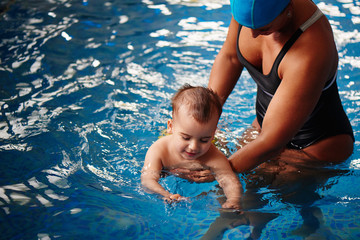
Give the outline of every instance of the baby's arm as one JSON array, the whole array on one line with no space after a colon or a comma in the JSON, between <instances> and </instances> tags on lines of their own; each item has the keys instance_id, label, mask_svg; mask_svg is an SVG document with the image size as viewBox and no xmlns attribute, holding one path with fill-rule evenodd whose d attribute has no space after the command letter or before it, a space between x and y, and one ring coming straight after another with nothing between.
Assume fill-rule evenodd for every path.
<instances>
[{"instance_id":1,"label":"baby's arm","mask_svg":"<svg viewBox=\"0 0 360 240\"><path fill-rule=\"evenodd\" d=\"M155 142L148 150L146 155L144 164L141 175L141 182L142 186L153 193L156 193L162 195L164 200L171 202L183 199L183 197L178 194L172 194L165 190L158 182L160 178L160 174L162 170L163 165L162 163L160 154L163 153L159 147L159 143Z\"/></svg>"},{"instance_id":2,"label":"baby's arm","mask_svg":"<svg viewBox=\"0 0 360 240\"><path fill-rule=\"evenodd\" d=\"M229 162L227 158L218 150L217 151L219 152L214 154L214 158L211 162L211 166L210 166L214 173L215 177L219 184L222 188L227 198L226 202L221 206L224 208L231 208L240 209L240 201L242 194L242 187L238 177L233 171Z\"/></svg>"},{"instance_id":3,"label":"baby's arm","mask_svg":"<svg viewBox=\"0 0 360 240\"><path fill-rule=\"evenodd\" d=\"M224 208L229 208L240 209L241 207L240 201L242 194L242 187L237 176L236 176L233 171L232 173L229 172L225 174L215 174L220 176L215 178L218 180L220 186L222 187L227 198L226 202L221 206Z\"/></svg>"}]
</instances>

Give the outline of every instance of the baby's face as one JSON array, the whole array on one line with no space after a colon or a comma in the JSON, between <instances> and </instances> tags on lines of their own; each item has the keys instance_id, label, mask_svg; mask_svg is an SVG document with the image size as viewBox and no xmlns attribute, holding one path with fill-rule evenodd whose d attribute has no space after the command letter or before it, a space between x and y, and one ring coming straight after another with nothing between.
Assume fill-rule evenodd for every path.
<instances>
[{"instance_id":1,"label":"baby's face","mask_svg":"<svg viewBox=\"0 0 360 240\"><path fill-rule=\"evenodd\" d=\"M173 133L174 144L176 151L180 154L182 158L189 160L193 160L197 159L206 153L209 149L212 143L210 142L212 141L217 127L218 119L217 115L213 114L212 118L206 123L200 123L195 120L188 112L186 108L181 107L177 112L169 126L170 133Z\"/></svg>"}]
</instances>

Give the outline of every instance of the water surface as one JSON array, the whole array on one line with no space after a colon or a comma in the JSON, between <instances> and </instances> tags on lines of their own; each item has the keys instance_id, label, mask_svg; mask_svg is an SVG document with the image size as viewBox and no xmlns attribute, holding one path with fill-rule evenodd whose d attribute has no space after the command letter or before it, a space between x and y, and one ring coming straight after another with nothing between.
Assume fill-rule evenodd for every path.
<instances>
[{"instance_id":1,"label":"water surface","mask_svg":"<svg viewBox=\"0 0 360 240\"><path fill-rule=\"evenodd\" d=\"M173 93L183 84L206 85L212 64L225 39L230 18L230 7L228 1L184 1L114 0L110 1L80 0L1 1L0 30L0 223L1 239L72 239L79 238L108 239L213 239L255 238L266 239L302 239L306 236L322 239L360 239L359 213L360 193L360 142L356 140L354 154L342 164L322 169L303 169L303 173L275 176L268 173L239 175L246 190L244 214L219 211L224 195L216 183L194 184L172 176L161 180L162 184L172 191L190 197L190 201L172 205L164 204L161 199L144 192L140 185L140 173L147 148L160 136L170 115L170 100ZM315 1L328 17L333 28L340 57L338 83L343 104L353 126L356 139L360 139L360 35L358 30L360 22L360 2L350 0L332 1ZM219 127L227 143L220 146L227 155L234 152L240 135L251 123L255 115L254 107L256 87L246 71L226 103Z\"/></svg>"}]
</instances>

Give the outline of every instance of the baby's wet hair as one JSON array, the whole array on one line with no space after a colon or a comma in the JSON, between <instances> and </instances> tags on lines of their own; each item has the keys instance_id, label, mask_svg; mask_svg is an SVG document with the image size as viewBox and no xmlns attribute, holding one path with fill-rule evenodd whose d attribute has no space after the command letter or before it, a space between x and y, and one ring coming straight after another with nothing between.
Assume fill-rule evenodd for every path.
<instances>
[{"instance_id":1,"label":"baby's wet hair","mask_svg":"<svg viewBox=\"0 0 360 240\"><path fill-rule=\"evenodd\" d=\"M219 119L222 112L222 106L219 98L217 94L210 89L205 87L199 86L192 86L189 84L185 84L179 89L177 93L173 96L172 101L173 117L182 106L186 106L190 113L193 118L200 123L205 123L209 121L214 114L218 114Z\"/></svg>"}]
</instances>

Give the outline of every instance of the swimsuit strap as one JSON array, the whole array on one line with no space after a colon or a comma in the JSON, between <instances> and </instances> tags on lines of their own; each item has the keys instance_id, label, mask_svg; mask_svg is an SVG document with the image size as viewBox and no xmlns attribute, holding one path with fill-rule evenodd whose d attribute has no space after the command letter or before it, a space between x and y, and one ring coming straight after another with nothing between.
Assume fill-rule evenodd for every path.
<instances>
[{"instance_id":1,"label":"swimsuit strap","mask_svg":"<svg viewBox=\"0 0 360 240\"><path fill-rule=\"evenodd\" d=\"M317 9L316 11L306 22L302 24L286 43L283 47L278 55L275 60L272 68L271 72L275 71L275 72L271 74L277 74L278 67L282 59L290 48L305 30L307 29L320 18L323 14L320 9Z\"/></svg>"},{"instance_id":2,"label":"swimsuit strap","mask_svg":"<svg viewBox=\"0 0 360 240\"><path fill-rule=\"evenodd\" d=\"M323 14L320 9L317 9L315 13L304 23L300 26L300 28L303 32L314 23L321 17L323 16Z\"/></svg>"}]
</instances>

